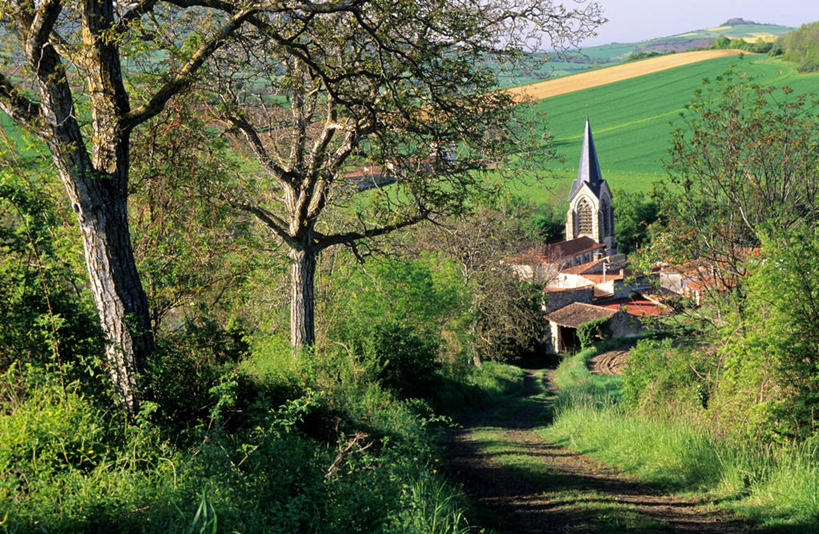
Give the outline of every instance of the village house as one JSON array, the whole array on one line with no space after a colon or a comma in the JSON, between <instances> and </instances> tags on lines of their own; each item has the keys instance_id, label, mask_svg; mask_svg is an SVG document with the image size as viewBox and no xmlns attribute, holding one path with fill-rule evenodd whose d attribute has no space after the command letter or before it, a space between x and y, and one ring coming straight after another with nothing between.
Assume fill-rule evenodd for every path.
<instances>
[{"instance_id":1,"label":"village house","mask_svg":"<svg viewBox=\"0 0 819 534\"><path fill-rule=\"evenodd\" d=\"M601 173L590 125L587 118L577 178L573 181L569 195L565 230L566 240L537 247L511 260L510 264L519 277L544 284L546 295L544 310L550 333L550 350L557 353L578 346L576 330L589 321L606 320L614 337L630 337L639 335L641 328L640 318L666 313L667 308L655 298L650 296L653 285L649 279L635 275L629 271L625 255L618 253L615 232L615 221L611 192Z\"/></svg>"}]
</instances>

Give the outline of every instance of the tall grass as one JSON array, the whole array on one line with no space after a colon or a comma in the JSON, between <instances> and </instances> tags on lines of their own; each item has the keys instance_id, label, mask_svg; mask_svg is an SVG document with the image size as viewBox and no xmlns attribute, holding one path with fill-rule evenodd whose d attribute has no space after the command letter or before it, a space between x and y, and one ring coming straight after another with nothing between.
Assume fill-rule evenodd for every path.
<instances>
[{"instance_id":1,"label":"tall grass","mask_svg":"<svg viewBox=\"0 0 819 534\"><path fill-rule=\"evenodd\" d=\"M28 377L13 369L0 376L0 532L196 532L327 532L458 533L471 531L469 500L441 471L436 441L446 419L438 416L425 399L402 399L364 376L367 372L342 351L319 359L293 355L287 345L274 343L254 346L254 354L228 373L214 392L213 413L183 438L165 436L147 411L132 423L90 402L69 385L65 393L57 381ZM462 376L442 376L437 393L456 411L458 402L494 399L519 383L520 370L500 364L486 364L479 370L465 370ZM14 386L21 383L34 384L21 394Z\"/></svg>"},{"instance_id":2,"label":"tall grass","mask_svg":"<svg viewBox=\"0 0 819 534\"><path fill-rule=\"evenodd\" d=\"M819 437L797 444L774 445L744 440L732 435L716 435L696 416L670 412L653 416L629 412L617 402L617 394L611 390L616 378L589 375L584 363L595 351L584 351L564 361L555 374L561 388L554 424L543 430L545 437L637 475L647 481L675 491L706 493L751 520L772 528L788 526L798 529L819 529Z\"/></svg>"}]
</instances>

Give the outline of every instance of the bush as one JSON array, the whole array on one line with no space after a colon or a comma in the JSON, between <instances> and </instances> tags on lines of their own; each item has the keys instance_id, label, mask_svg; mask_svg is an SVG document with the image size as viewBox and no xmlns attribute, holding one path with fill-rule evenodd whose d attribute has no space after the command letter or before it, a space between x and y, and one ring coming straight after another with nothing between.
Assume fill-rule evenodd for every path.
<instances>
[{"instance_id":1,"label":"bush","mask_svg":"<svg viewBox=\"0 0 819 534\"><path fill-rule=\"evenodd\" d=\"M146 380L150 398L158 403L165 426L172 432L195 426L209 415L213 401L212 390L248 350L240 329L225 330L207 317L200 317L197 322L187 321L183 327L176 332L163 335L158 341L159 348L149 363Z\"/></svg>"},{"instance_id":2,"label":"bush","mask_svg":"<svg viewBox=\"0 0 819 534\"><path fill-rule=\"evenodd\" d=\"M633 407L646 409L667 408L675 403L679 404L676 409L698 406L707 406L712 384L707 378L711 375L713 358L693 347L674 344L670 337L660 341L654 340L642 340L631 350L623 375L623 397L627 404Z\"/></svg>"},{"instance_id":3,"label":"bush","mask_svg":"<svg viewBox=\"0 0 819 534\"><path fill-rule=\"evenodd\" d=\"M436 360L439 345L431 341L420 338L411 327L392 321L374 325L372 330L362 341L363 357L373 362L378 370L377 378L383 385L405 396L419 397L429 393L429 387L434 381L435 372L440 366Z\"/></svg>"},{"instance_id":4,"label":"bush","mask_svg":"<svg viewBox=\"0 0 819 534\"><path fill-rule=\"evenodd\" d=\"M610 325L610 318L604 318L587 322L579 326L577 330L577 335L582 347L584 349L599 341L605 341L611 338L612 333Z\"/></svg>"},{"instance_id":5,"label":"bush","mask_svg":"<svg viewBox=\"0 0 819 534\"><path fill-rule=\"evenodd\" d=\"M810 224L803 227L777 231L772 238L764 238L759 257L750 259L745 292L745 306L741 313L732 317L732 323L742 325L738 333L735 328L725 334L726 344L722 352L726 365L715 394L722 418L726 421L743 422L744 430L778 440L808 437L816 430L816 413L819 404L819 269L814 260L819 254L819 229Z\"/></svg>"}]
</instances>

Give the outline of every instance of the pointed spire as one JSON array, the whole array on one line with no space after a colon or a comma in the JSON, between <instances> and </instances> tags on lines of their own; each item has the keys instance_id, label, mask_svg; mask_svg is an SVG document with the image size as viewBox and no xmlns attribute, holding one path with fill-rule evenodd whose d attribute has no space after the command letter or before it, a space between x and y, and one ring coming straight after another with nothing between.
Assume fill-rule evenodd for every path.
<instances>
[{"instance_id":1,"label":"pointed spire","mask_svg":"<svg viewBox=\"0 0 819 534\"><path fill-rule=\"evenodd\" d=\"M569 196L569 201L581 187L584 182L589 184L593 191L598 195L599 184L603 181L590 127L590 122L587 115L585 126L584 138L581 153L577 178L572 184Z\"/></svg>"}]
</instances>

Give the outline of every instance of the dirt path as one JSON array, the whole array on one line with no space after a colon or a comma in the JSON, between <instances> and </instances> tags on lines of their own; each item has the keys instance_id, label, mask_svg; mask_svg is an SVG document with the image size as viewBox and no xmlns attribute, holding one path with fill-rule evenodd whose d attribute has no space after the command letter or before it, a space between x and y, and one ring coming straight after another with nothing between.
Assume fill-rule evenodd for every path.
<instances>
[{"instance_id":1,"label":"dirt path","mask_svg":"<svg viewBox=\"0 0 819 534\"><path fill-rule=\"evenodd\" d=\"M602 374L617 375L622 374L623 368L626 362L629 352L628 350L612 350L594 356L588 360L588 365L589 369L592 374Z\"/></svg>"},{"instance_id":2,"label":"dirt path","mask_svg":"<svg viewBox=\"0 0 819 534\"><path fill-rule=\"evenodd\" d=\"M523 396L508 400L490 410L476 414L460 428L452 432L446 442L451 469L483 512L481 520L502 532L514 533L565 532L580 533L593 532L672 532L735 533L748 531L743 524L715 511L710 503L671 496L570 450L547 442L538 433L538 428L550 424L554 394L546 390L532 371L525 378Z\"/></svg>"},{"instance_id":3,"label":"dirt path","mask_svg":"<svg viewBox=\"0 0 819 534\"><path fill-rule=\"evenodd\" d=\"M538 100L619 81L710 59L735 55L744 53L739 50L704 50L673 54L627 63L539 82L523 86L506 89L507 93L520 100Z\"/></svg>"}]
</instances>

